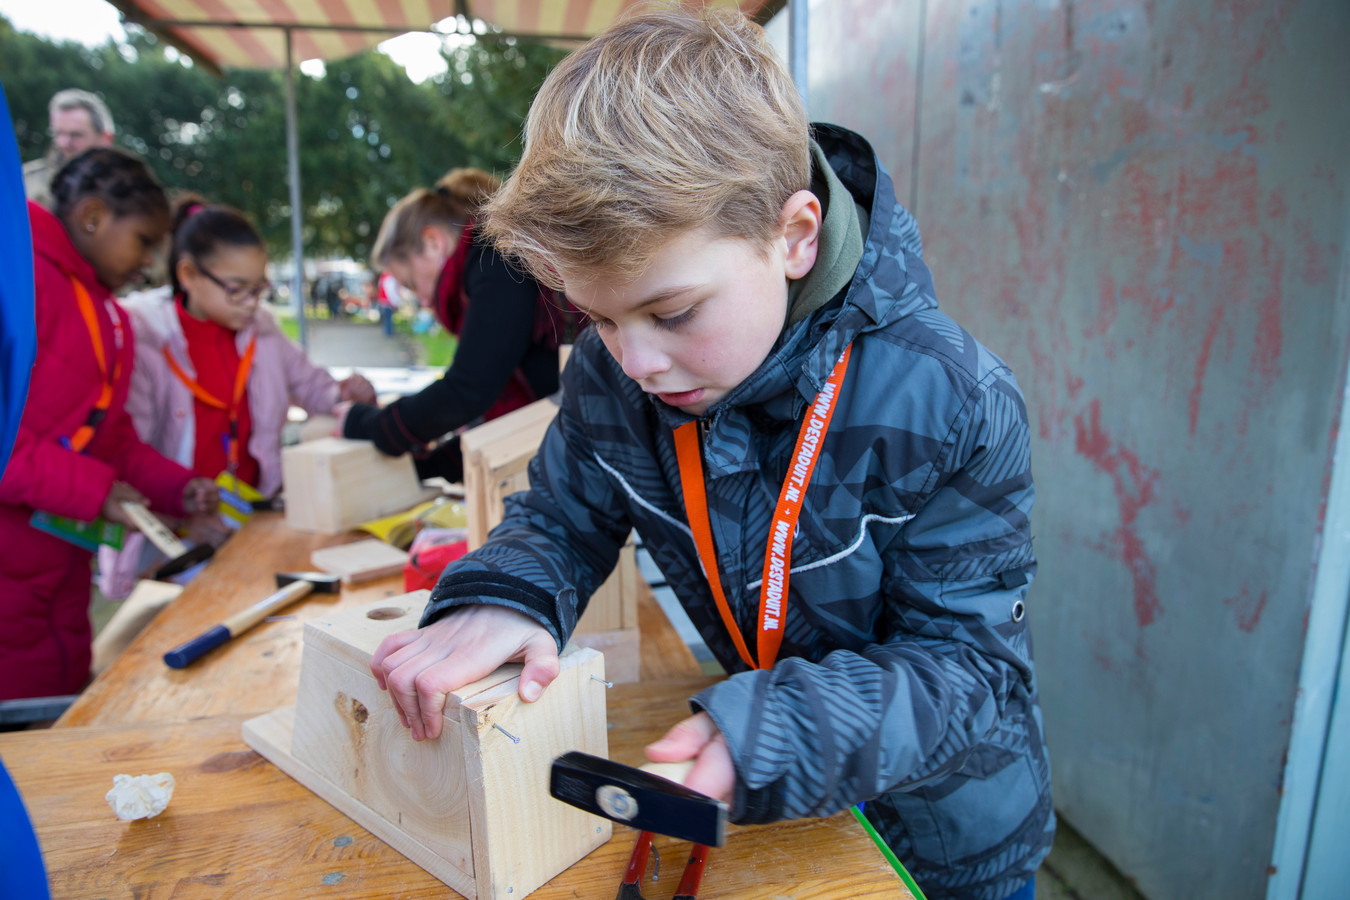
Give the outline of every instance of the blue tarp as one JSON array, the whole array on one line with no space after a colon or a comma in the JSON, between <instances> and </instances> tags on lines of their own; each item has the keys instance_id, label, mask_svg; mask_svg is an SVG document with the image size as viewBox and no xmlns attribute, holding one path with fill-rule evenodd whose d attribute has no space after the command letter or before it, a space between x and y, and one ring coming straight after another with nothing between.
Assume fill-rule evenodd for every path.
<instances>
[{"instance_id":1,"label":"blue tarp","mask_svg":"<svg viewBox=\"0 0 1350 900\"><path fill-rule=\"evenodd\" d=\"M20 161L7 102L0 85L0 475L10 455L24 405L36 349L34 309L33 258ZM4 848L0 870L0 896L8 898L46 898L50 895L39 847L21 798L0 762L0 847Z\"/></svg>"},{"instance_id":2,"label":"blue tarp","mask_svg":"<svg viewBox=\"0 0 1350 900\"><path fill-rule=\"evenodd\" d=\"M34 308L33 257L20 160L7 102L0 85L0 272L4 273L0 280L0 475L8 461L27 394L29 378L36 351Z\"/></svg>"}]
</instances>

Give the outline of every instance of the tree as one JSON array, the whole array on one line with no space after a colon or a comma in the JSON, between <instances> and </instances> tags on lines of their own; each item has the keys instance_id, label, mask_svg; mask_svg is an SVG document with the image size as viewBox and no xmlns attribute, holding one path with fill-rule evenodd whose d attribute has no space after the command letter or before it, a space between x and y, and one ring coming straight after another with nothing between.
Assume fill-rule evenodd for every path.
<instances>
[{"instance_id":1,"label":"tree","mask_svg":"<svg viewBox=\"0 0 1350 900\"><path fill-rule=\"evenodd\" d=\"M305 248L308 255L345 255L364 259L387 209L413 186L428 186L450 167L472 165L505 175L518 161L523 117L543 78L564 52L551 47L487 36L444 52L449 70L444 76L415 85L395 62L375 50L329 64L322 78L296 77ZM16 30L0 16L0 79L8 95L22 159L35 158L47 150L47 100L59 89L78 86L103 96L117 123L117 143L144 157L168 188L195 190L213 201L237 206L255 221L276 257L290 258L290 211L286 169L284 82L282 73L231 69L216 79L146 32L128 23L126 43L88 48L73 42L53 42Z\"/></svg>"}]
</instances>

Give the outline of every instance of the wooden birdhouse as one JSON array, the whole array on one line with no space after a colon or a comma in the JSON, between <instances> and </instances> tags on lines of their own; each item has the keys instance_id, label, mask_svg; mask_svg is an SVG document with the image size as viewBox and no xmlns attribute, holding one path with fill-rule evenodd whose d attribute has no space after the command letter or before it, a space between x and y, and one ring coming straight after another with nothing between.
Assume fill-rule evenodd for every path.
<instances>
[{"instance_id":1,"label":"wooden birdhouse","mask_svg":"<svg viewBox=\"0 0 1350 900\"><path fill-rule=\"evenodd\" d=\"M470 900L519 900L610 839L610 823L552 799L547 788L552 759L570 749L608 756L603 656L592 649L567 647L560 658L560 674L537 703L519 700L519 665L508 665L448 697L440 738L414 743L386 692L380 690L368 666L374 651L386 635L415 628L429 593L422 591L337 612L305 624L301 676L295 705L245 722L245 742L301 783Z\"/></svg>"}]
</instances>

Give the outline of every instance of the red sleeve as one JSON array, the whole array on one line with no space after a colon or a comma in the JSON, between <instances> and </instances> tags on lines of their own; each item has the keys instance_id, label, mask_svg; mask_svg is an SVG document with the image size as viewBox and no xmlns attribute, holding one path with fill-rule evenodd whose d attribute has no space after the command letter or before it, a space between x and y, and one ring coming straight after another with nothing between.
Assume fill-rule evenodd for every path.
<instances>
[{"instance_id":1,"label":"red sleeve","mask_svg":"<svg viewBox=\"0 0 1350 900\"><path fill-rule=\"evenodd\" d=\"M97 518L115 477L114 467L103 461L76 453L63 447L55 437L43 437L29 428L27 410L18 432L14 450L0 483L0 503L31 508L84 521ZM30 393L30 407L34 399Z\"/></svg>"}]
</instances>

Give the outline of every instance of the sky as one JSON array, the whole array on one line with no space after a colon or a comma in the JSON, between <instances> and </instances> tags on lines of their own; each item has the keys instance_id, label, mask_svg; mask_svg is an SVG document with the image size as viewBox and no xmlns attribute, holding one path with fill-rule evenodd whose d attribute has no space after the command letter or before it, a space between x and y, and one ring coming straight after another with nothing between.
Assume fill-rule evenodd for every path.
<instances>
[{"instance_id":1,"label":"sky","mask_svg":"<svg viewBox=\"0 0 1350 900\"><path fill-rule=\"evenodd\" d=\"M104 0L0 0L0 13L19 30L35 33L55 40L75 40L88 45L97 45L112 37L120 40L125 36L118 11ZM418 82L447 69L438 51L440 38L427 33L409 33L381 43L378 48L405 68L410 78ZM301 64L302 71L314 75L322 74L323 66L319 60Z\"/></svg>"}]
</instances>

